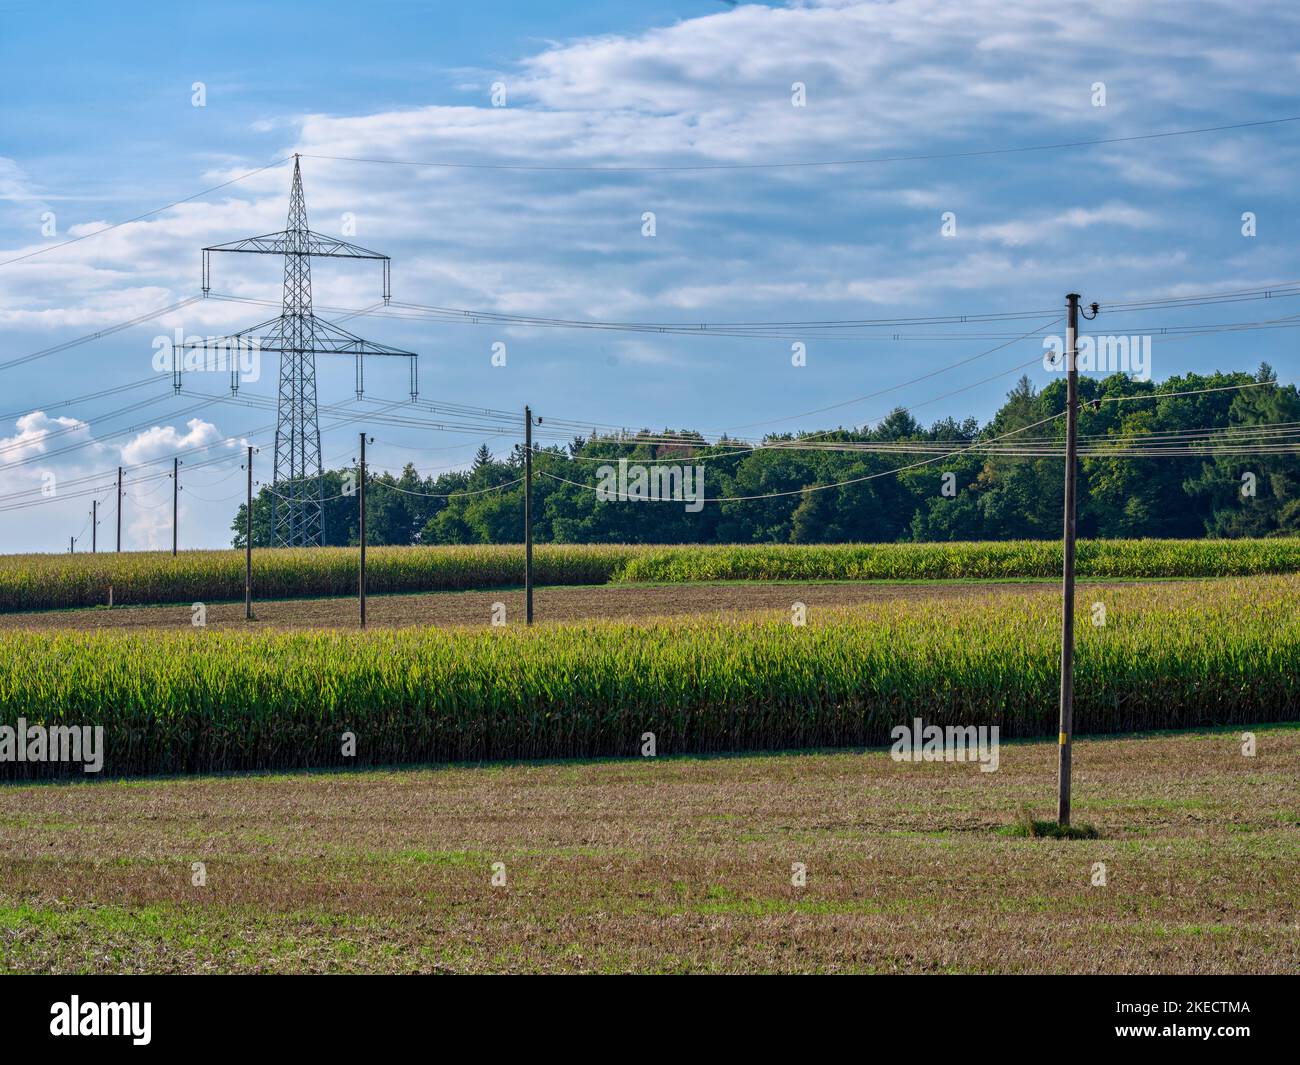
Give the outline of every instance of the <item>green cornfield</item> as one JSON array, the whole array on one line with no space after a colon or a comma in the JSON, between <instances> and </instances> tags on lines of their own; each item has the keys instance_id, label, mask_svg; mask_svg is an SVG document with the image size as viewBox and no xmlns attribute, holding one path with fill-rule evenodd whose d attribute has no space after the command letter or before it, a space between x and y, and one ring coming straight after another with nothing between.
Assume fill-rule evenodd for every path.
<instances>
[{"instance_id":1,"label":"green cornfield","mask_svg":"<svg viewBox=\"0 0 1300 1065\"><path fill-rule=\"evenodd\" d=\"M114 605L243 600L246 556L239 550L203 550L178 553L160 552L0 556L0 612L106 605L111 587ZM367 550L368 591L373 594L507 587L523 583L523 547L476 545L439 547L372 547ZM333 547L255 550L253 554L253 593L260 598L287 598L356 595L358 584L358 549ZM605 584L634 549L617 546L569 546L538 546L534 551L535 579L542 584Z\"/></svg>"},{"instance_id":2,"label":"green cornfield","mask_svg":"<svg viewBox=\"0 0 1300 1065\"><path fill-rule=\"evenodd\" d=\"M728 580L887 580L1059 578L1062 568L1062 543L1054 540L826 545L717 545L639 549L619 569L616 580L674 582ZM1241 576L1300 572L1300 537L1250 540L1114 540L1080 541L1077 546L1077 571L1084 578L1144 579Z\"/></svg>"},{"instance_id":3,"label":"green cornfield","mask_svg":"<svg viewBox=\"0 0 1300 1065\"><path fill-rule=\"evenodd\" d=\"M107 775L498 759L636 755L645 732L655 733L658 754L883 744L892 725L921 717L929 724L999 725L1003 739L1056 733L1059 617L1050 599L1002 591L940 602L895 601L810 615L805 626L793 625L789 614L767 613L739 621L708 619L447 630L241 634L237 632L59 633L19 630L0 636L0 724L104 726ZM1115 585L1101 592L1106 624L1096 626L1091 602L1079 602L1075 713L1078 732L1092 733L1300 720L1300 577L1284 576L1160 586ZM73 772L65 767L4 762L0 772L11 777ZM341 756L346 732L356 735L356 757Z\"/></svg>"},{"instance_id":4,"label":"green cornfield","mask_svg":"<svg viewBox=\"0 0 1300 1065\"><path fill-rule=\"evenodd\" d=\"M1003 542L914 544L638 546L616 545L537 545L534 576L539 585L740 580L880 580L1056 578L1061 571L1061 547L1057 541L1011 541ZM177 557L161 552L0 556L0 612L96 606L107 603L111 591L115 605L234 600L243 598L244 556L239 550L181 552ZM1238 576L1300 572L1300 538L1252 540L1113 540L1080 542L1077 569L1083 578L1153 578ZM368 589L373 594L508 587L523 583L522 546L475 545L438 547L381 547L368 550ZM258 598L288 598L356 594L358 551L354 548L264 549L254 552L254 595Z\"/></svg>"}]
</instances>

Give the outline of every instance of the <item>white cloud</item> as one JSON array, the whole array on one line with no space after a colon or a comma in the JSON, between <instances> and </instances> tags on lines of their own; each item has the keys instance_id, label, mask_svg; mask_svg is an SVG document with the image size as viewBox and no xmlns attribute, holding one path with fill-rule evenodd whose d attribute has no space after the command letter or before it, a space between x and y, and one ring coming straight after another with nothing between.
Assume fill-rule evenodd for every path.
<instances>
[{"instance_id":1,"label":"white cloud","mask_svg":"<svg viewBox=\"0 0 1300 1065\"><path fill-rule=\"evenodd\" d=\"M199 418L192 418L186 423L187 431L181 432L171 425L152 427L135 435L131 440L121 447L121 457L123 465L133 465L147 462L183 451L219 443L223 438L216 426Z\"/></svg>"},{"instance_id":2,"label":"white cloud","mask_svg":"<svg viewBox=\"0 0 1300 1065\"><path fill-rule=\"evenodd\" d=\"M1130 229L1147 229L1159 224L1158 216L1149 211L1121 203L1110 203L1094 208L1075 207L1036 219L1021 219L974 227L958 233L969 233L970 237L978 241L992 241L1007 247L1015 247L1033 243L1060 241L1063 231L1074 231L1107 225Z\"/></svg>"},{"instance_id":3,"label":"white cloud","mask_svg":"<svg viewBox=\"0 0 1300 1065\"><path fill-rule=\"evenodd\" d=\"M33 411L18 418L15 424L17 431L13 436L0 438L0 463L10 464L44 454L47 450L47 440L51 433L59 433L58 447L89 437L89 426L75 418L61 417L51 418L42 411Z\"/></svg>"},{"instance_id":4,"label":"white cloud","mask_svg":"<svg viewBox=\"0 0 1300 1065\"><path fill-rule=\"evenodd\" d=\"M617 343L618 358L622 361L646 366L661 367L679 365L683 360L672 352L661 347L641 340L622 340Z\"/></svg>"}]
</instances>

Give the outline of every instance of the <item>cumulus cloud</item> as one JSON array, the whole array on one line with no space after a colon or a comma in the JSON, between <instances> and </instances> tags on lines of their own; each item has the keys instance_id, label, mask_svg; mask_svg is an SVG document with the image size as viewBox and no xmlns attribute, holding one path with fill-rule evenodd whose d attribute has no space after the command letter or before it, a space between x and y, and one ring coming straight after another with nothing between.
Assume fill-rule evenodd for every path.
<instances>
[{"instance_id":1,"label":"cumulus cloud","mask_svg":"<svg viewBox=\"0 0 1300 1065\"><path fill-rule=\"evenodd\" d=\"M209 421L193 417L182 428L166 423L124 434L105 424L34 410L15 419L13 432L0 437L0 461L6 468L6 487L0 505L19 508L22 519L9 522L10 530L21 533L30 549L49 550L52 542L67 550L67 537L88 523L92 498L99 501L101 548L113 523L117 464L126 467L123 514L124 543L129 549L170 546L171 530L169 459L178 451L198 449L185 457L191 462L229 454L231 463L238 463L240 440L228 439ZM215 521L221 531L228 522L229 499L223 499L220 506L181 503L182 524L189 532ZM89 546L88 529L78 542L78 551ZM202 475L211 479L220 466Z\"/></svg>"},{"instance_id":2,"label":"cumulus cloud","mask_svg":"<svg viewBox=\"0 0 1300 1065\"><path fill-rule=\"evenodd\" d=\"M33 411L16 419L16 433L11 436L0 438L0 463L12 464L44 454L48 448L47 442L52 434L57 434L61 438L70 438L73 443L79 437L86 440L89 436L89 425L74 418L60 417L50 418L44 411ZM60 444L69 442L60 438Z\"/></svg>"},{"instance_id":3,"label":"cumulus cloud","mask_svg":"<svg viewBox=\"0 0 1300 1065\"><path fill-rule=\"evenodd\" d=\"M121 458L124 465L132 465L149 462L165 456L222 442L223 437L214 424L199 418L192 418L186 424L186 432L179 432L175 426L167 425L154 426L137 434L121 447Z\"/></svg>"},{"instance_id":4,"label":"cumulus cloud","mask_svg":"<svg viewBox=\"0 0 1300 1065\"><path fill-rule=\"evenodd\" d=\"M1114 226L1129 229L1146 229L1159 224L1159 218L1152 212L1121 203L1110 203L1094 208L1077 207L1051 214L974 227L969 231L974 240L995 242L1007 247L1015 247L1033 243L1060 241L1065 232L1083 230L1098 226Z\"/></svg>"}]
</instances>

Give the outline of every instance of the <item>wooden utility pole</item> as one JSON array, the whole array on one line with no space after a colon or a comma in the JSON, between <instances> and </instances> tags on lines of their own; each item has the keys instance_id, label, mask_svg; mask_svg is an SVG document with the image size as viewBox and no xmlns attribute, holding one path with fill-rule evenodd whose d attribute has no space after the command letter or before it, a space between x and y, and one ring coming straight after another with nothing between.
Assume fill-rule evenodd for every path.
<instances>
[{"instance_id":1,"label":"wooden utility pole","mask_svg":"<svg viewBox=\"0 0 1300 1065\"><path fill-rule=\"evenodd\" d=\"M91 524L92 530L92 553L97 553L97 500L92 500Z\"/></svg>"},{"instance_id":2,"label":"wooden utility pole","mask_svg":"<svg viewBox=\"0 0 1300 1065\"><path fill-rule=\"evenodd\" d=\"M70 554L75 553L75 537L70 537L70 546L69 550Z\"/></svg>"},{"instance_id":3,"label":"wooden utility pole","mask_svg":"<svg viewBox=\"0 0 1300 1065\"><path fill-rule=\"evenodd\" d=\"M363 431L360 435L360 457L359 472L360 476L359 509L360 562L359 571L359 611L360 627L364 629L366 625L366 509L365 504L366 482L366 435Z\"/></svg>"},{"instance_id":4,"label":"wooden utility pole","mask_svg":"<svg viewBox=\"0 0 1300 1065\"><path fill-rule=\"evenodd\" d=\"M252 567L253 513L253 446L247 446L247 486L246 519L245 594L246 620L252 620L253 616L252 607Z\"/></svg>"},{"instance_id":5,"label":"wooden utility pole","mask_svg":"<svg viewBox=\"0 0 1300 1065\"><path fill-rule=\"evenodd\" d=\"M525 405L525 485L524 500L526 624L531 625L533 621L533 570L532 547L532 509L531 505L532 483L532 417L530 407Z\"/></svg>"},{"instance_id":6,"label":"wooden utility pole","mask_svg":"<svg viewBox=\"0 0 1300 1065\"><path fill-rule=\"evenodd\" d=\"M178 497L179 483L178 485L179 462L179 458L174 458L173 475L173 545L172 553L174 557L177 555L178 545Z\"/></svg>"},{"instance_id":7,"label":"wooden utility pole","mask_svg":"<svg viewBox=\"0 0 1300 1065\"><path fill-rule=\"evenodd\" d=\"M121 553L121 533L122 511L122 467L118 466L117 493L116 526L117 527L116 546L117 553Z\"/></svg>"},{"instance_id":8,"label":"wooden utility pole","mask_svg":"<svg viewBox=\"0 0 1300 1065\"><path fill-rule=\"evenodd\" d=\"M1079 294L1067 294L1067 334L1066 339L1067 381L1064 524L1063 535L1063 605L1059 718L1058 803L1058 824L1069 827L1071 810L1071 778L1073 686L1075 560L1077 453L1078 383L1077 351L1078 341Z\"/></svg>"}]
</instances>

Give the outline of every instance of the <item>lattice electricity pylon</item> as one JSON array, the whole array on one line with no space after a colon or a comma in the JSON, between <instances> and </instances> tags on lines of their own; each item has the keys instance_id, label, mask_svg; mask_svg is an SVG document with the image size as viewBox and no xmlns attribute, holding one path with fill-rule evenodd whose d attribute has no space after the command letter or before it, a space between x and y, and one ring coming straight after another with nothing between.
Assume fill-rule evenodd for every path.
<instances>
[{"instance_id":1,"label":"lattice electricity pylon","mask_svg":"<svg viewBox=\"0 0 1300 1065\"><path fill-rule=\"evenodd\" d=\"M246 352L275 352L280 355L279 386L272 506L272 542L274 546L315 546L322 541L323 477L317 407L315 355L354 355L356 370L356 396L360 400L364 389L364 356L401 356L409 359L412 401L418 397L418 355L368 341L314 315L312 308L310 258L314 256L374 259L382 262L384 303L390 299L390 257L308 230L298 157L296 155L286 231L203 248L203 293L210 292L210 252L280 254L285 257L282 313L277 317L226 337L185 343L181 350L214 349L231 355L231 391L239 390L239 358ZM173 358L174 386L180 391L182 358Z\"/></svg>"}]
</instances>

